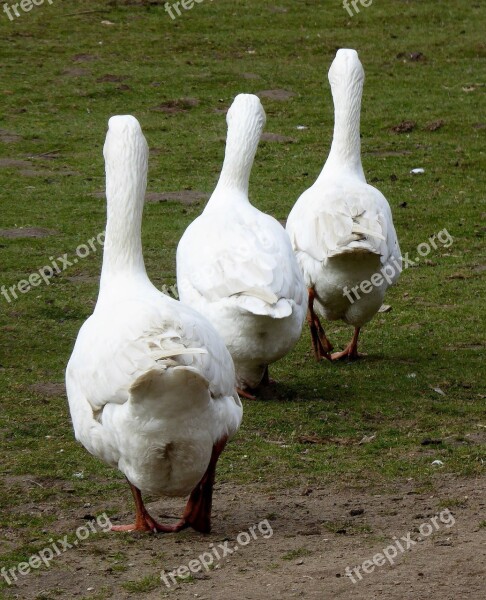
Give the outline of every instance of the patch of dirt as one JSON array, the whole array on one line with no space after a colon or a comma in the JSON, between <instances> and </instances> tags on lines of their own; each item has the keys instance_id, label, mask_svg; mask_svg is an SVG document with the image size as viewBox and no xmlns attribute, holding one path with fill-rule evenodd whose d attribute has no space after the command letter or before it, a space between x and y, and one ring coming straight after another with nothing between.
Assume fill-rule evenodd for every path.
<instances>
[{"instance_id":1,"label":"patch of dirt","mask_svg":"<svg viewBox=\"0 0 486 600\"><path fill-rule=\"evenodd\" d=\"M34 169L32 163L26 160L19 159L0 158L0 168L13 169L19 169L19 175L26 177L45 177L68 176L80 175L77 171L70 170L66 168L58 171L42 170L42 166L40 169ZM50 160L58 157L56 156L48 156L53 153L46 153L39 156L33 156L30 158L38 158L48 160Z\"/></svg>"},{"instance_id":2,"label":"patch of dirt","mask_svg":"<svg viewBox=\"0 0 486 600\"><path fill-rule=\"evenodd\" d=\"M25 490L32 488L34 486L47 488L50 487L59 487L60 489L66 485L65 480L48 477L29 475L8 475L1 479L4 484L10 491L19 488Z\"/></svg>"},{"instance_id":3,"label":"patch of dirt","mask_svg":"<svg viewBox=\"0 0 486 600\"><path fill-rule=\"evenodd\" d=\"M98 60L96 56L89 54L77 54L73 56L72 60L79 63L92 62Z\"/></svg>"},{"instance_id":4,"label":"patch of dirt","mask_svg":"<svg viewBox=\"0 0 486 600\"><path fill-rule=\"evenodd\" d=\"M433 121L425 125L424 129L432 132L440 129L445 125L445 121L443 119L439 119L434 121Z\"/></svg>"},{"instance_id":5,"label":"patch of dirt","mask_svg":"<svg viewBox=\"0 0 486 600\"><path fill-rule=\"evenodd\" d=\"M169 192L150 192L146 193L145 200L148 203L160 203L170 201L179 202L184 205L190 205L197 204L203 201L207 201L210 195L202 191L192 190L181 190L183 191ZM103 199L105 198L105 190L101 190L92 193L93 196Z\"/></svg>"},{"instance_id":6,"label":"patch of dirt","mask_svg":"<svg viewBox=\"0 0 486 600\"><path fill-rule=\"evenodd\" d=\"M391 131L398 134L407 133L408 133L414 130L416 126L417 125L415 121L412 121L406 120L404 121L403 121L397 125L391 128Z\"/></svg>"},{"instance_id":7,"label":"patch of dirt","mask_svg":"<svg viewBox=\"0 0 486 600\"><path fill-rule=\"evenodd\" d=\"M75 77L81 77L90 75L90 71L86 69L79 67L73 67L71 68L67 68L62 71L62 75L64 76Z\"/></svg>"},{"instance_id":8,"label":"patch of dirt","mask_svg":"<svg viewBox=\"0 0 486 600\"><path fill-rule=\"evenodd\" d=\"M278 134L268 132L262 133L261 140L263 142L268 142L273 143L271 142L284 143L294 143L296 142L295 138L290 137Z\"/></svg>"},{"instance_id":9,"label":"patch of dirt","mask_svg":"<svg viewBox=\"0 0 486 600\"><path fill-rule=\"evenodd\" d=\"M170 201L175 201L185 205L190 205L197 204L203 201L207 201L209 197L207 193L195 190L183 190L176 192L150 192L146 194L146 202L155 203Z\"/></svg>"},{"instance_id":10,"label":"patch of dirt","mask_svg":"<svg viewBox=\"0 0 486 600\"><path fill-rule=\"evenodd\" d=\"M195 98L181 98L163 102L159 105L151 108L151 110L158 112L162 112L168 114L175 114L187 111L199 105L200 101Z\"/></svg>"},{"instance_id":11,"label":"patch of dirt","mask_svg":"<svg viewBox=\"0 0 486 600\"><path fill-rule=\"evenodd\" d=\"M66 396L65 382L44 382L42 383L38 383L28 386L29 390L37 394L48 397Z\"/></svg>"},{"instance_id":12,"label":"patch of dirt","mask_svg":"<svg viewBox=\"0 0 486 600\"><path fill-rule=\"evenodd\" d=\"M397 54L397 59L405 59L406 61L415 62L422 62L427 60L425 56L422 52L402 52Z\"/></svg>"},{"instance_id":13,"label":"patch of dirt","mask_svg":"<svg viewBox=\"0 0 486 600\"><path fill-rule=\"evenodd\" d=\"M406 150L397 151L391 150L370 150L372 151L367 151L363 154L368 155L381 157L404 156L409 155L413 152Z\"/></svg>"},{"instance_id":14,"label":"patch of dirt","mask_svg":"<svg viewBox=\"0 0 486 600\"><path fill-rule=\"evenodd\" d=\"M22 159L18 159L0 158L0 168L28 168L32 166L30 162Z\"/></svg>"},{"instance_id":15,"label":"patch of dirt","mask_svg":"<svg viewBox=\"0 0 486 600\"><path fill-rule=\"evenodd\" d=\"M57 173L53 171L46 171L31 169L21 169L19 172L20 175L24 177L53 177L58 174Z\"/></svg>"},{"instance_id":16,"label":"patch of dirt","mask_svg":"<svg viewBox=\"0 0 486 600\"><path fill-rule=\"evenodd\" d=\"M96 79L97 84L98 83L108 82L115 83L120 83L126 80L128 78L125 76L120 76L112 74L106 74Z\"/></svg>"},{"instance_id":17,"label":"patch of dirt","mask_svg":"<svg viewBox=\"0 0 486 600\"><path fill-rule=\"evenodd\" d=\"M473 83L473 84L462 87L462 91L466 92L467 93L473 92L482 87L484 87L486 84L480 83Z\"/></svg>"},{"instance_id":18,"label":"patch of dirt","mask_svg":"<svg viewBox=\"0 0 486 600\"><path fill-rule=\"evenodd\" d=\"M447 349L451 351L455 351L459 349L478 350L484 350L486 347L486 343L481 342L475 343L459 342L454 345L448 346L448 348Z\"/></svg>"},{"instance_id":19,"label":"patch of dirt","mask_svg":"<svg viewBox=\"0 0 486 600\"><path fill-rule=\"evenodd\" d=\"M278 489L269 493L254 485L219 484L215 488L212 533L204 536L189 529L177 534L101 533L93 518L108 509L121 517L116 523L126 523L134 516L121 508L129 494L128 487L123 498L78 497L78 508L62 509L56 522L45 526L60 538L91 522L96 532L53 559L49 570L43 567L32 574L21 576L5 592L5 597L33 600L42 592L44 597L77 598L107 590L102 597L123 600L135 597L122 584L153 578L149 585L141 586L137 595L145 600L165 598L227 600L254 600L302 598L320 600L334 597L346 600L424 598L431 600L483 600L485 574L484 522L486 478L456 480L451 476L436 476L433 488L424 491L416 488L413 481L390 483L385 488L375 484L366 489L344 485L304 486L299 489ZM165 523L182 512L183 501L170 499L146 504L152 515ZM191 579L172 585L169 573L200 558L212 565L195 573ZM65 483L53 481L51 485L66 493ZM165 571L169 588L159 577ZM383 560L385 548L391 558Z\"/></svg>"},{"instance_id":20,"label":"patch of dirt","mask_svg":"<svg viewBox=\"0 0 486 600\"><path fill-rule=\"evenodd\" d=\"M272 100L279 101L286 101L295 96L296 94L291 91L283 89L273 89L271 90L264 90L257 92L258 96Z\"/></svg>"},{"instance_id":21,"label":"patch of dirt","mask_svg":"<svg viewBox=\"0 0 486 600\"><path fill-rule=\"evenodd\" d=\"M476 446L474 445L484 446L486 443L486 431L485 430L477 432L465 434L463 439L455 439L451 437L446 438L448 446ZM468 388L468 384L462 385L462 387Z\"/></svg>"},{"instance_id":22,"label":"patch of dirt","mask_svg":"<svg viewBox=\"0 0 486 600\"><path fill-rule=\"evenodd\" d=\"M55 230L45 228L35 227L27 227L23 228L6 229L0 230L0 237L11 239L28 238L42 238L58 234L59 233Z\"/></svg>"},{"instance_id":23,"label":"patch of dirt","mask_svg":"<svg viewBox=\"0 0 486 600\"><path fill-rule=\"evenodd\" d=\"M350 438L339 437L321 437L314 434L308 435L302 435L297 438L299 443L306 444L331 445L342 445L347 446L361 443L358 439L354 440Z\"/></svg>"},{"instance_id":24,"label":"patch of dirt","mask_svg":"<svg viewBox=\"0 0 486 600\"><path fill-rule=\"evenodd\" d=\"M262 78L258 75L254 73L250 73L246 72L248 73L242 73L241 75L244 79L249 80L253 80L260 79Z\"/></svg>"},{"instance_id":25,"label":"patch of dirt","mask_svg":"<svg viewBox=\"0 0 486 600\"><path fill-rule=\"evenodd\" d=\"M29 156L30 159L39 160L54 160L58 159L61 155L59 150L51 150L53 151L48 151L43 153Z\"/></svg>"},{"instance_id":26,"label":"patch of dirt","mask_svg":"<svg viewBox=\"0 0 486 600\"><path fill-rule=\"evenodd\" d=\"M13 132L8 131L3 129L0 129L0 142L7 144L17 142L23 138L19 135Z\"/></svg>"}]
</instances>

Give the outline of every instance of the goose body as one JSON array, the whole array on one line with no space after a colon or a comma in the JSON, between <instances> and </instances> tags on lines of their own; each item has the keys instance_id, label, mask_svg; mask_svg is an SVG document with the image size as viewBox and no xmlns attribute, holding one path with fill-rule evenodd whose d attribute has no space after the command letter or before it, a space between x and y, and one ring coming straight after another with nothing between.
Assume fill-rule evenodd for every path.
<instances>
[{"instance_id":1,"label":"goose body","mask_svg":"<svg viewBox=\"0 0 486 600\"><path fill-rule=\"evenodd\" d=\"M214 449L219 448L237 430L242 418L242 407L235 389L235 374L232 360L221 338L207 320L190 308L159 292L148 279L143 262L140 231L147 172L148 149L138 121L129 115L110 118L104 151L106 166L108 214L99 296L93 313L81 328L66 372L67 394L76 437L90 453L122 471L128 480L137 503L137 522L131 529L172 530L154 522L142 506L141 493L184 497L195 489L204 478L209 466L214 460ZM210 506L186 509L186 519L179 527L205 522L203 529L208 527L208 514L190 520L190 513L210 511Z\"/></svg>"},{"instance_id":2,"label":"goose body","mask_svg":"<svg viewBox=\"0 0 486 600\"><path fill-rule=\"evenodd\" d=\"M182 300L206 316L214 325L223 338L234 360L239 388L255 388L267 372L268 365L285 356L300 338L306 307L306 293L301 273L285 230L275 219L253 207L248 198L248 187L250 172L265 120L265 114L257 96L241 94L237 96L227 115L228 131L225 159L219 181L203 212L186 230L180 241L177 252L177 276L179 293Z\"/></svg>"},{"instance_id":3,"label":"goose body","mask_svg":"<svg viewBox=\"0 0 486 600\"><path fill-rule=\"evenodd\" d=\"M344 352L334 354L331 358L357 357L357 341L360 328L374 316L381 306L387 288L397 280L401 271L401 256L390 207L384 195L366 182L361 162L360 143L360 113L364 76L364 72L356 51L343 49L338 51L329 73L335 109L335 123L333 141L329 156L321 173L314 184L300 196L287 219L287 229L309 292L309 321L316 358L328 357L332 348L319 324L314 310L328 320L341 319L355 328L353 339ZM364 281L371 285L364 284L365 293L361 287Z\"/></svg>"}]
</instances>

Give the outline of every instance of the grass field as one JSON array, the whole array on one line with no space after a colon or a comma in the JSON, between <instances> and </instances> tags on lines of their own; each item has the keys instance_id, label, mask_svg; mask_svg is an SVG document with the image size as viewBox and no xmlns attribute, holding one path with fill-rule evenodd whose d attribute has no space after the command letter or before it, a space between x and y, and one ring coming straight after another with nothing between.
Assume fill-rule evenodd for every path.
<instances>
[{"instance_id":1,"label":"grass field","mask_svg":"<svg viewBox=\"0 0 486 600\"><path fill-rule=\"evenodd\" d=\"M392 311L379 314L361 334L365 360L349 364L315 364L307 330L295 350L271 370L278 383L274 396L245 403L244 424L220 461L218 481L236 491L249 486L265 495L307 486L337 486L342 490L370 487L377 492L411 481L417 493L433 490L438 481L485 480L486 408L484 378L484 229L486 178L486 8L482 2L377 0L351 17L340 2L206 0L172 20L161 1L52 1L10 20L0 5L0 230L1 284L9 288L66 253L72 263L77 248L103 231L105 222L103 144L109 116L130 113L138 117L151 148L148 193L143 226L144 253L149 276L158 287L175 285L175 254L178 240L213 189L222 163L226 127L224 111L240 91L259 94L267 114L267 138L258 149L249 192L255 206L283 220L298 197L316 178L330 148L334 113L326 73L338 47L357 48L366 73L362 118L363 165L368 179L389 199L402 251L419 260L386 295ZM131 498L121 475L99 463L74 441L63 386L64 370L79 328L92 311L96 298L102 251L99 247L49 280L26 292L0 296L1 465L0 514L2 564L13 565L44 546L55 532L71 533L59 526L58 515L82 510L87 502L112 515L131 510ZM146 575L143 584L86 593L86 598L121 598L152 593L157 584ZM343 346L351 335L350 327L335 322L327 327L332 343ZM448 242L426 251L428 239L445 229ZM24 587L18 598L51 598ZM15 591L0 580L0 594L14 598ZM417 166L426 169L423 175L409 174Z\"/></svg>"}]
</instances>

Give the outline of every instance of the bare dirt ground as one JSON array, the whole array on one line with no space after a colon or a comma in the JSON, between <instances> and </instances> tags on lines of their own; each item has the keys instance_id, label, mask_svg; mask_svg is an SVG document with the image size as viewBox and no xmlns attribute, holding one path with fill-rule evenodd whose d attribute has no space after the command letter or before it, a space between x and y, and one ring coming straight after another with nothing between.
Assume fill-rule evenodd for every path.
<instances>
[{"instance_id":1,"label":"bare dirt ground","mask_svg":"<svg viewBox=\"0 0 486 600\"><path fill-rule=\"evenodd\" d=\"M459 480L438 474L432 491L421 490L413 481L393 484L384 489L371 486L367 489L317 487L265 493L255 486L218 485L215 494L212 532L209 536L187 531L177 534L154 535L109 533L92 535L55 559L49 569L41 569L22 577L4 593L6 598L34 599L67 598L147 598L206 599L327 598L336 597L345 599L400 598L451 600L463 599L482 600L486 597L486 496L486 478ZM59 513L55 526L61 536L86 523L86 513L101 514L106 508L115 509L117 499L107 499L106 505L85 506L86 499L80 499L80 510ZM207 563L214 549L222 556L207 570L202 568L192 578L173 585L168 575L169 587L159 579L162 570L167 572L189 563L205 553ZM355 568L398 541L405 551L398 551L393 565L366 566L367 574L360 567L361 581L354 571L356 584L346 574L346 567ZM180 515L181 501L165 500L148 504L151 514L168 523L168 515ZM52 505L23 506L22 510L52 514L57 508ZM130 522L132 515L119 512L119 522ZM240 533L249 531L254 524L254 535Z\"/></svg>"}]
</instances>

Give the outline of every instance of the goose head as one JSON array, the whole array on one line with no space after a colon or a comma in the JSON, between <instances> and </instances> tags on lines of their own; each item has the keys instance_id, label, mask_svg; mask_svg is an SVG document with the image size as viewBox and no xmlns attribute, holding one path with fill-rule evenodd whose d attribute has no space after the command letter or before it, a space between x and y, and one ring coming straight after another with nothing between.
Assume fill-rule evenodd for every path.
<instances>
[{"instance_id":1,"label":"goose head","mask_svg":"<svg viewBox=\"0 0 486 600\"><path fill-rule=\"evenodd\" d=\"M229 130L235 129L242 130L241 133L255 132L260 136L266 121L266 115L260 100L256 95L250 94L241 94L237 95L227 113L226 119Z\"/></svg>"},{"instance_id":2,"label":"goose head","mask_svg":"<svg viewBox=\"0 0 486 600\"><path fill-rule=\"evenodd\" d=\"M359 59L358 54L355 49L339 49L328 73L328 79L333 90L343 88L353 88L358 89L363 86L365 76L363 67Z\"/></svg>"},{"instance_id":3,"label":"goose head","mask_svg":"<svg viewBox=\"0 0 486 600\"><path fill-rule=\"evenodd\" d=\"M352 49L339 49L328 73L334 104L335 118L333 140L330 153L321 175L326 177L335 173L340 173L343 169L354 174L364 181L364 175L361 163L360 152L360 119L361 103L364 81L364 71L357 52Z\"/></svg>"},{"instance_id":4,"label":"goose head","mask_svg":"<svg viewBox=\"0 0 486 600\"><path fill-rule=\"evenodd\" d=\"M259 98L251 94L241 94L236 97L228 111L226 118L228 128L224 163L219 183L220 188L225 187L239 188L242 192L247 194L248 190L249 177L258 145L266 119L266 115Z\"/></svg>"},{"instance_id":5,"label":"goose head","mask_svg":"<svg viewBox=\"0 0 486 600\"><path fill-rule=\"evenodd\" d=\"M130 115L119 115L109 118L108 129L103 151L105 162L107 181L107 187L111 183L122 183L129 180L138 187L146 182L146 177L148 166L148 146L140 125L137 119Z\"/></svg>"}]
</instances>

